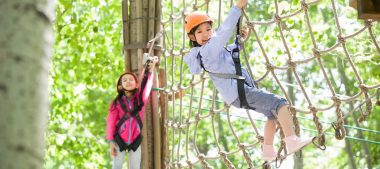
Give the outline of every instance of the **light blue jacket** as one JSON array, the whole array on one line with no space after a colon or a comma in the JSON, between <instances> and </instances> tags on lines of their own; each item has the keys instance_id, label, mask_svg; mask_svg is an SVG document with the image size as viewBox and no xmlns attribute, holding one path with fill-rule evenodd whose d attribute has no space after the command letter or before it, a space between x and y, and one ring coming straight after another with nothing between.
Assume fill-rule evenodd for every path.
<instances>
[{"instance_id":1,"label":"light blue jacket","mask_svg":"<svg viewBox=\"0 0 380 169\"><path fill-rule=\"evenodd\" d=\"M241 9L235 6L236 7L232 7L227 17L223 23L214 34L207 43L202 46L192 48L188 54L184 57L184 61L188 64L190 72L193 74L200 74L202 70L200 59L197 54L200 53L203 65L206 70L210 72L215 73L236 74L234 62L233 61L231 55L227 50L231 51L236 45L233 44L226 47L227 51L224 47L227 43L231 37L234 32L239 18L241 14ZM237 85L236 79L225 79L216 77L210 73L210 76L214 84L226 103L229 105L238 98ZM246 82L252 82L246 70L242 69L243 76L247 77L246 78Z\"/></svg>"}]
</instances>

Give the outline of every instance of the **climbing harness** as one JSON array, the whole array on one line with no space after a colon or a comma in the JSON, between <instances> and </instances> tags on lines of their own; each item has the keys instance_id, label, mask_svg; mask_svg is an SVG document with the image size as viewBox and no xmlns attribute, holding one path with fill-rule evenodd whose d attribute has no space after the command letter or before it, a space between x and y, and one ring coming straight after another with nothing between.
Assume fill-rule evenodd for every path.
<instances>
[{"instance_id":1,"label":"climbing harness","mask_svg":"<svg viewBox=\"0 0 380 169\"><path fill-rule=\"evenodd\" d=\"M250 109L255 110L255 108L250 106L249 105L246 98L244 85L245 83L246 78L242 75L242 71L240 59L239 38L240 40L240 24L241 18L239 18L239 19L236 26L237 27L235 39L235 48L231 51L229 51L232 57L235 67L236 74L235 74L213 73L205 69L205 68L202 62L200 52L199 52L197 57L199 58L201 63L201 67L207 72L212 75L219 78L230 79L236 79L237 81L237 86L240 103L240 107L246 109Z\"/></svg>"},{"instance_id":2,"label":"climbing harness","mask_svg":"<svg viewBox=\"0 0 380 169\"><path fill-rule=\"evenodd\" d=\"M114 136L114 141L118 144L120 151L124 151L125 150L129 151L131 150L136 151L137 149L140 145L142 141L142 135L140 131L140 133L131 144L127 144L121 137L119 133L120 128L124 122L130 118L135 118L135 119L138 123L140 130L141 131L143 127L143 123L139 113L144 105L144 103L142 99L144 90L147 82L149 71L148 67L151 66L148 64L159 59L158 58L157 56L153 57L144 54L144 61L145 69L143 78L141 84L139 95L135 101L134 102L134 106L132 110L128 110L124 102L121 98L118 100L124 112L123 116L119 121L116 126L116 130ZM145 61L145 56L149 56L146 59ZM129 112L129 115L126 113Z\"/></svg>"}]
</instances>

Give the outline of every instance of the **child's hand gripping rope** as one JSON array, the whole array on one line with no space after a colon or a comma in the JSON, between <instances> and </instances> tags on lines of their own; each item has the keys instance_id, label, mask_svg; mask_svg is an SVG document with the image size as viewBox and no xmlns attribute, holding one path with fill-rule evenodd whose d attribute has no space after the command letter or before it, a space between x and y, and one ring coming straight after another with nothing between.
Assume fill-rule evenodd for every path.
<instances>
[{"instance_id":1,"label":"child's hand gripping rope","mask_svg":"<svg viewBox=\"0 0 380 169\"><path fill-rule=\"evenodd\" d=\"M143 58L143 62L144 66L149 68L149 70L153 70L155 66L158 61L158 57L156 56L152 56L148 54L150 53L144 53Z\"/></svg>"}]
</instances>

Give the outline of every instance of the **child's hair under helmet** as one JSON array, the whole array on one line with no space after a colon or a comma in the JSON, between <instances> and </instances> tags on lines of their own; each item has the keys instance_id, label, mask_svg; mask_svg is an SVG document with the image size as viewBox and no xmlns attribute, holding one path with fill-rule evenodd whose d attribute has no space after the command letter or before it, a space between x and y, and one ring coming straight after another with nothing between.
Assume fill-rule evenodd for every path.
<instances>
[{"instance_id":1,"label":"child's hair under helmet","mask_svg":"<svg viewBox=\"0 0 380 169\"><path fill-rule=\"evenodd\" d=\"M185 21L185 30L188 35L190 33L192 29L205 22L209 22L211 23L213 22L211 18L206 14L198 11L194 11L186 16Z\"/></svg>"}]
</instances>

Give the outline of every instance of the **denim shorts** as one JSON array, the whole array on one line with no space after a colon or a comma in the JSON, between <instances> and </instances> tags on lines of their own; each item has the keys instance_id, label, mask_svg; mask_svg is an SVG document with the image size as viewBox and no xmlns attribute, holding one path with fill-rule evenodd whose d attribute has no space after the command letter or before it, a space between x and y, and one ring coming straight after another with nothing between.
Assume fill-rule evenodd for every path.
<instances>
[{"instance_id":1,"label":"denim shorts","mask_svg":"<svg viewBox=\"0 0 380 169\"><path fill-rule=\"evenodd\" d=\"M256 111L263 114L264 115L269 119L275 119L275 117L272 113L272 112L276 114L277 115L280 108L284 106L289 104L286 99L277 95L271 93L267 91L253 87L252 87L245 85L245 90L247 102L249 106L255 108L255 112ZM238 97L234 102L230 103L235 107L241 108L240 107L240 101Z\"/></svg>"}]
</instances>

